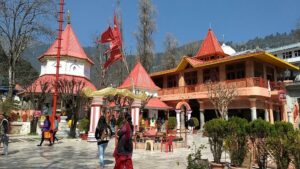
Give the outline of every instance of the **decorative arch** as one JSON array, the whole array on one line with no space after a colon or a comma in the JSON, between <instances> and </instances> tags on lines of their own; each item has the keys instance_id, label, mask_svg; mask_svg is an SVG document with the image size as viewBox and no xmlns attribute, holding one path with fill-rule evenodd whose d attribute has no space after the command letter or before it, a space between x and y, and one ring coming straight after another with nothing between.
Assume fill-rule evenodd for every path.
<instances>
[{"instance_id":1,"label":"decorative arch","mask_svg":"<svg viewBox=\"0 0 300 169\"><path fill-rule=\"evenodd\" d=\"M185 106L187 111L191 111L191 108L189 104L185 101L182 101L178 103L177 102L176 109L177 110L181 109L182 106Z\"/></svg>"}]
</instances>

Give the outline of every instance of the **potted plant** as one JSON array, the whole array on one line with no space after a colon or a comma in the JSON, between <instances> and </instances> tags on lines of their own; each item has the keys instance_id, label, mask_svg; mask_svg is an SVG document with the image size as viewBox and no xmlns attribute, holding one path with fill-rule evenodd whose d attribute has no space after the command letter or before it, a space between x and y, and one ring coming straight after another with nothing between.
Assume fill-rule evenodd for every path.
<instances>
[{"instance_id":1,"label":"potted plant","mask_svg":"<svg viewBox=\"0 0 300 169\"><path fill-rule=\"evenodd\" d=\"M196 134L197 132L198 131L194 129L199 126L199 120L195 117L194 117L192 118L194 123L194 127L193 134Z\"/></svg>"},{"instance_id":2,"label":"potted plant","mask_svg":"<svg viewBox=\"0 0 300 169\"><path fill-rule=\"evenodd\" d=\"M80 131L81 131L80 136L82 139L83 140L87 140L89 127L89 120L90 119L84 118L79 121L79 125L78 127Z\"/></svg>"},{"instance_id":3,"label":"potted plant","mask_svg":"<svg viewBox=\"0 0 300 169\"><path fill-rule=\"evenodd\" d=\"M248 124L247 120L241 118L235 117L230 119L229 119L226 125L227 135L225 139L225 144L229 152L230 156L231 164L232 168L239 168L241 167L246 155L247 151L247 135L246 128Z\"/></svg>"},{"instance_id":4,"label":"potted plant","mask_svg":"<svg viewBox=\"0 0 300 169\"><path fill-rule=\"evenodd\" d=\"M266 139L269 135L271 130L271 125L270 123L266 121L261 119L257 119L249 123L248 127L247 128L247 132L249 135L249 136L251 143L251 150L250 157L252 157L252 154L255 154L255 158L259 167L260 168L265 169L267 164L268 150L267 152L266 143ZM250 167L252 167L252 163L254 160L250 158Z\"/></svg>"},{"instance_id":5,"label":"potted plant","mask_svg":"<svg viewBox=\"0 0 300 169\"><path fill-rule=\"evenodd\" d=\"M294 131L293 127L291 123L283 122L275 122L275 123L272 127L271 133L267 139L267 148L272 157L273 157L276 164L277 168L282 169L288 169L289 165L291 161L291 157L289 154L290 139L288 133L292 132Z\"/></svg>"},{"instance_id":6,"label":"potted plant","mask_svg":"<svg viewBox=\"0 0 300 169\"><path fill-rule=\"evenodd\" d=\"M226 134L225 133L226 130L225 129L226 121L222 119L214 119L209 121L204 125L204 129L207 134L209 138L210 149L213 155L214 160L211 164L211 168L215 169L224 168L224 164L221 164L221 157L223 150L223 145Z\"/></svg>"},{"instance_id":7,"label":"potted plant","mask_svg":"<svg viewBox=\"0 0 300 169\"><path fill-rule=\"evenodd\" d=\"M207 159L202 159L202 155L201 151L206 148L204 145L200 145L200 147L196 148L196 146L194 142L193 145L195 148L195 152L188 155L187 159L188 161L187 169L205 169L209 168L209 163Z\"/></svg>"},{"instance_id":8,"label":"potted plant","mask_svg":"<svg viewBox=\"0 0 300 169\"><path fill-rule=\"evenodd\" d=\"M169 132L169 130L174 130L176 126L177 122L176 123L176 118L174 117L169 117L167 125L168 134Z\"/></svg>"}]
</instances>

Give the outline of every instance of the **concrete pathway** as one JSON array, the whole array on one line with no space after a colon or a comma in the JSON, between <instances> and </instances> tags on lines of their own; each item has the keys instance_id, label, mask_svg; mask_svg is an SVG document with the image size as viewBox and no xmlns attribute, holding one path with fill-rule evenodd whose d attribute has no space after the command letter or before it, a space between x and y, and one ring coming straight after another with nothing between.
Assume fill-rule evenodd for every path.
<instances>
[{"instance_id":1,"label":"concrete pathway","mask_svg":"<svg viewBox=\"0 0 300 169\"><path fill-rule=\"evenodd\" d=\"M35 146L40 142L35 139L29 139L26 141L23 137L23 141L13 142L9 144L9 153L8 157L0 156L0 169L5 168L11 168L15 169L22 168L22 169L29 168L37 169L42 168L69 168L67 169L83 168L92 169L97 168L98 164L97 149L96 143L91 143L77 139L63 139L59 144L49 147L47 140L42 147ZM191 148L184 148L174 149L174 152L169 153L161 152L158 149L152 152L139 149L135 149L133 153L133 161L135 169L185 169L187 164L187 158L188 154L195 151L192 145L193 141L198 145L202 144L206 145L207 149L203 151L203 157L212 160L212 156L210 152L207 138L203 138L199 135L189 136L188 144ZM114 163L113 152L114 144L114 140L111 140L106 150L105 158L106 168L109 169L113 169Z\"/></svg>"}]
</instances>

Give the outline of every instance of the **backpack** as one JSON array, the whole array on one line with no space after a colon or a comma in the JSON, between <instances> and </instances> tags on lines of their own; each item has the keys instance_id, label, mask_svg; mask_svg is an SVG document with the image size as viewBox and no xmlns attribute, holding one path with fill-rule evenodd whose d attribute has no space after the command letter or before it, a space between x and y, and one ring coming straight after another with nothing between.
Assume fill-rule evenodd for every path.
<instances>
[{"instance_id":1,"label":"backpack","mask_svg":"<svg viewBox=\"0 0 300 169\"><path fill-rule=\"evenodd\" d=\"M111 136L110 130L106 127L102 132L101 135L100 139L103 140L107 140L107 138Z\"/></svg>"}]
</instances>

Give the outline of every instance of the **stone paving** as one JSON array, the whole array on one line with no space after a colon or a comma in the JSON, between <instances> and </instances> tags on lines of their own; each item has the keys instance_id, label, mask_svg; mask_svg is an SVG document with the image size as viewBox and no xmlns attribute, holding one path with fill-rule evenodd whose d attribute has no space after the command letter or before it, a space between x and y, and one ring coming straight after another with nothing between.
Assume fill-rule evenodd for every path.
<instances>
[{"instance_id":1,"label":"stone paving","mask_svg":"<svg viewBox=\"0 0 300 169\"><path fill-rule=\"evenodd\" d=\"M42 147L35 146L40 142L35 138L28 139L25 137L22 139L12 138L20 141L9 143L9 153L8 157L0 156L0 169L5 168L10 168L14 169L21 168L23 169L28 168L68 168L83 168L92 169L97 168L98 164L97 149L96 143L91 143L77 139L64 139L60 141L60 143L50 147L48 145L48 141L45 141ZM185 169L187 164L187 159L188 154L194 151L192 148L177 148L172 152L166 153L159 150L152 151L152 152L140 149L135 149L133 155L134 169ZM188 145L192 146L192 142L196 142L197 145L204 144L206 145L207 149L203 151L203 157L212 160L212 156L209 150L208 139L204 138L199 135L194 135L189 137ZM106 169L113 169L114 163L113 152L114 144L114 140L111 140L106 150L105 157Z\"/></svg>"}]
</instances>

